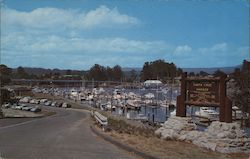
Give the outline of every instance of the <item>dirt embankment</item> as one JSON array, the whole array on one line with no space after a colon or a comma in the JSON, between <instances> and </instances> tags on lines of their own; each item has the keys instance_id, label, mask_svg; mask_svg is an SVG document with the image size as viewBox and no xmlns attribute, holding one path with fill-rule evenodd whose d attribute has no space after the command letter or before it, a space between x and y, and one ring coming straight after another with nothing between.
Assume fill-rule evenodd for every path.
<instances>
[{"instance_id":1,"label":"dirt embankment","mask_svg":"<svg viewBox=\"0 0 250 159\"><path fill-rule=\"evenodd\" d=\"M207 150L203 148L200 148L192 144L184 142L169 140L163 140L159 138L154 135L154 129L150 129L146 127L135 126L127 123L122 120L117 120L113 118L108 118L109 126L107 132L101 132L107 135L120 142L147 154L149 154L158 158L165 159L184 159L182 158L189 159L248 159L249 155L241 153L242 154L224 154ZM102 131L101 128L97 130Z\"/></svg>"}]
</instances>

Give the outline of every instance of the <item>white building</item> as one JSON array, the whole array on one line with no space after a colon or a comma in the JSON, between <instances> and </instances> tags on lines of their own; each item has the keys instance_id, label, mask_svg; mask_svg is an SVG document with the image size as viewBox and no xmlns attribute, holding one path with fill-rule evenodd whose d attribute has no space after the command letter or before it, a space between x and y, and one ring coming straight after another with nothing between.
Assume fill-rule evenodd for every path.
<instances>
[{"instance_id":1,"label":"white building","mask_svg":"<svg viewBox=\"0 0 250 159\"><path fill-rule=\"evenodd\" d=\"M158 80L147 80L144 82L144 86L147 87L155 87L163 85L162 84L162 82Z\"/></svg>"}]
</instances>

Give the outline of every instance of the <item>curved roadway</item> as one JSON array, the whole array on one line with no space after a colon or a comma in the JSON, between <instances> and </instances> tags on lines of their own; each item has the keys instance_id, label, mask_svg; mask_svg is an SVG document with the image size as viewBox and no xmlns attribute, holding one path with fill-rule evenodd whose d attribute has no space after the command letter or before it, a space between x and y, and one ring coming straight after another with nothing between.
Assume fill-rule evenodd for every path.
<instances>
[{"instance_id":1,"label":"curved roadway","mask_svg":"<svg viewBox=\"0 0 250 159\"><path fill-rule=\"evenodd\" d=\"M52 116L26 121L22 123L5 126L1 126L1 119L0 122L0 153L1 157L9 159L65 159L110 159L124 159L133 158L128 153L105 141L93 134L89 127L88 118L88 113L82 110L77 110L57 108L49 108L54 110L58 113Z\"/></svg>"}]
</instances>

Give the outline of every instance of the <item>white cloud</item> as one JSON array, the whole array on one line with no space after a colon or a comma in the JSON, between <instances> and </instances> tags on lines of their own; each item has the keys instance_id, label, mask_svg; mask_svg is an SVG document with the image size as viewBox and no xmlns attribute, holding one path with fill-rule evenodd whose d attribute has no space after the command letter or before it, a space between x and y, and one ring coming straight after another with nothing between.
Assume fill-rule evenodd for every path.
<instances>
[{"instance_id":1,"label":"white cloud","mask_svg":"<svg viewBox=\"0 0 250 159\"><path fill-rule=\"evenodd\" d=\"M192 51L192 48L191 47L187 45L182 45L184 46L177 46L174 52L174 55L183 55L187 53Z\"/></svg>"},{"instance_id":2,"label":"white cloud","mask_svg":"<svg viewBox=\"0 0 250 159\"><path fill-rule=\"evenodd\" d=\"M130 40L123 38L99 38L95 39L77 38L67 38L53 35L49 36L45 36L35 37L31 35L28 35L20 33L14 33L3 37L1 42L2 50L6 50L10 49L13 50L17 50L21 52L36 54L41 52L46 53L63 53L67 52L80 53L94 53L98 54L109 53L129 53L142 54L147 53L160 52L166 49L167 47L165 43L160 41L148 41Z\"/></svg>"},{"instance_id":3,"label":"white cloud","mask_svg":"<svg viewBox=\"0 0 250 159\"><path fill-rule=\"evenodd\" d=\"M224 52L228 50L228 44L224 42L223 43L219 43L214 45L210 47L205 48L201 48L197 49L202 53L206 53L217 52Z\"/></svg>"},{"instance_id":4,"label":"white cloud","mask_svg":"<svg viewBox=\"0 0 250 159\"><path fill-rule=\"evenodd\" d=\"M127 15L119 13L120 12L116 9L118 8L110 9L105 6L101 6L95 10L93 10L89 12L85 15L83 23L85 27L89 28L95 26L103 25L108 26L112 26L112 22L113 24L126 25L135 25L139 23L139 20L133 17L131 17Z\"/></svg>"},{"instance_id":5,"label":"white cloud","mask_svg":"<svg viewBox=\"0 0 250 159\"><path fill-rule=\"evenodd\" d=\"M120 13L117 8L111 9L105 6L100 6L100 7L85 13L85 12L77 10L68 9L48 8L38 8L34 10L29 12L19 11L14 9L6 8L2 8L1 15L2 13L2 21L3 25L10 26L14 26L27 28L42 29L51 29L49 28L60 29L66 28L75 29L79 29L99 27L104 27L125 26L129 26L138 24L141 22L137 18Z\"/></svg>"},{"instance_id":6,"label":"white cloud","mask_svg":"<svg viewBox=\"0 0 250 159\"><path fill-rule=\"evenodd\" d=\"M215 45L211 47L211 51L226 51L228 47L227 43L218 43L220 44L215 44Z\"/></svg>"},{"instance_id":7,"label":"white cloud","mask_svg":"<svg viewBox=\"0 0 250 159\"><path fill-rule=\"evenodd\" d=\"M131 40L119 37L113 38L99 38L93 39L83 38L74 38L76 37L69 38L60 36L50 35L33 36L32 34L20 33L13 33L3 36L1 42L1 60L6 64L10 64L11 67L16 67L20 65L25 66L48 67L53 68L57 67L64 68L68 67L80 69L87 69L96 63L106 66L111 66L118 64L125 66L132 66L136 64L141 65L152 57L163 52L167 52L168 46L164 42L158 41L149 41Z\"/></svg>"}]
</instances>

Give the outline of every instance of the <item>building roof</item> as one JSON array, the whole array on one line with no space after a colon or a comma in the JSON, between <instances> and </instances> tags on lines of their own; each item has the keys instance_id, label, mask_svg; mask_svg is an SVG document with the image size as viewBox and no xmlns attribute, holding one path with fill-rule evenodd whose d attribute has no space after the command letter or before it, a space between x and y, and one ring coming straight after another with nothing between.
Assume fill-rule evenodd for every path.
<instances>
[{"instance_id":1,"label":"building roof","mask_svg":"<svg viewBox=\"0 0 250 159\"><path fill-rule=\"evenodd\" d=\"M147 80L143 83L146 84L162 84L162 82L158 80Z\"/></svg>"}]
</instances>

